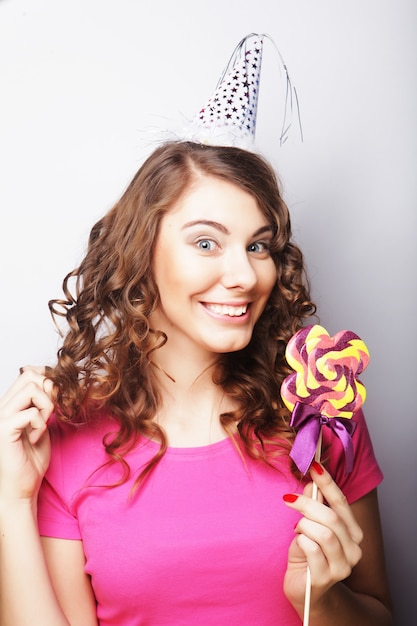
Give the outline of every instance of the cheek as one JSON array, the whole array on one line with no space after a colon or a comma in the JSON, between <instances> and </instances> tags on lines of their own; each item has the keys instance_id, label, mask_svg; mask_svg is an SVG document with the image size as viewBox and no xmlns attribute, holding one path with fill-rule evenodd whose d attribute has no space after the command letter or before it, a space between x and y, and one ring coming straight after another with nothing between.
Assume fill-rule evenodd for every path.
<instances>
[{"instance_id":1,"label":"cheek","mask_svg":"<svg viewBox=\"0 0 417 626\"><path fill-rule=\"evenodd\" d=\"M262 274L261 280L262 286L264 290L269 296L276 283L277 279L277 270L274 262L271 258L267 268L265 268Z\"/></svg>"},{"instance_id":2,"label":"cheek","mask_svg":"<svg viewBox=\"0 0 417 626\"><path fill-rule=\"evenodd\" d=\"M161 251L156 260L154 268L154 276L162 299L166 296L175 300L179 299L183 296L199 290L205 281L207 274L192 257L185 252L183 253L175 252L175 254L169 252L165 254Z\"/></svg>"},{"instance_id":3,"label":"cheek","mask_svg":"<svg viewBox=\"0 0 417 626\"><path fill-rule=\"evenodd\" d=\"M167 288L181 275L180 273L182 270L181 257L178 253L178 245L170 232L166 233L162 231L159 235L155 248L153 260L153 271L156 283L160 291L162 291Z\"/></svg>"}]
</instances>

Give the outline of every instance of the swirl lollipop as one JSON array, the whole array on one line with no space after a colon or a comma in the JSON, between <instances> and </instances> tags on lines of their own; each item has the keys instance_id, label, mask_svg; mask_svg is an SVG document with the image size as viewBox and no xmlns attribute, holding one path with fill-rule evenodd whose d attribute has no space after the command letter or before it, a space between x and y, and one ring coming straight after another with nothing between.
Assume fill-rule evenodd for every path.
<instances>
[{"instance_id":1,"label":"swirl lollipop","mask_svg":"<svg viewBox=\"0 0 417 626\"><path fill-rule=\"evenodd\" d=\"M331 337L325 329L317 324L300 329L289 341L286 351L286 360L294 371L284 381L281 387L281 396L286 406L292 413L291 425L298 431L290 454L301 472L305 474L315 454L320 438L322 426L328 426L341 440L345 450L346 474L351 471L353 464L353 448L351 438L356 426L356 422L350 421L353 415L362 405L366 397L366 389L357 377L367 367L369 360L369 352L363 341L353 332L344 330Z\"/></svg>"},{"instance_id":2,"label":"swirl lollipop","mask_svg":"<svg viewBox=\"0 0 417 626\"><path fill-rule=\"evenodd\" d=\"M286 360L295 372L282 381L281 396L286 406L292 413L291 424L297 431L290 455L302 473L306 473L314 457L319 462L321 454L321 431L323 426L329 426L342 442L345 450L346 473L350 472L353 465L353 446L351 438L357 424L351 420L353 415L362 405L366 397L366 389L356 377L367 367L369 360L369 352L363 341L353 332L344 330L331 337L325 329L317 324L299 330L289 341L286 351ZM311 588L311 569L307 568L303 626L308 626L309 619ZM312 499L317 499L318 492L317 485L313 483Z\"/></svg>"}]
</instances>

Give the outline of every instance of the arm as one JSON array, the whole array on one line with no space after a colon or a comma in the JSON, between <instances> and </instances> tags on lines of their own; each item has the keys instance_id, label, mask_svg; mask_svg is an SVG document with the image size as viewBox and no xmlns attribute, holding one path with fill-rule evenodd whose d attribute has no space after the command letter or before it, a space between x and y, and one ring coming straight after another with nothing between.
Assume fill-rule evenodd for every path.
<instances>
[{"instance_id":1,"label":"arm","mask_svg":"<svg viewBox=\"0 0 417 626\"><path fill-rule=\"evenodd\" d=\"M296 536L290 547L288 566L285 582L285 592L302 619L305 587L305 574L308 563L312 581L310 619L310 626L332 626L336 623L340 626L374 626L390 626L392 622L390 599L384 559L384 552L376 489L350 506L328 473L321 466L319 472L312 469L311 474L328 504L312 500L308 495L308 490L289 505L304 515L296 526Z\"/></svg>"},{"instance_id":2,"label":"arm","mask_svg":"<svg viewBox=\"0 0 417 626\"><path fill-rule=\"evenodd\" d=\"M81 623L86 626L98 624L94 614L93 622L91 608L82 621L72 622L72 613L65 614L54 588L37 527L36 512L37 496L42 479L49 463L50 449L47 421L53 409L52 386L39 371L32 369L24 372L0 400L0 626L70 626ZM61 569L67 569L65 562ZM78 571L83 573L82 566Z\"/></svg>"},{"instance_id":3,"label":"arm","mask_svg":"<svg viewBox=\"0 0 417 626\"><path fill-rule=\"evenodd\" d=\"M92 588L90 578L84 571L85 559L83 548L81 541L43 537L41 540L45 557L55 593L59 603L71 626L97 626L96 607L96 602Z\"/></svg>"},{"instance_id":4,"label":"arm","mask_svg":"<svg viewBox=\"0 0 417 626\"><path fill-rule=\"evenodd\" d=\"M361 544L362 558L345 582L346 586L355 594L366 594L369 598L369 605L377 608L378 603L384 607L387 611L381 611L380 624L384 624L384 615L388 625L391 623L391 601L386 569L382 531L380 520L377 491L376 489L351 505L353 513L363 532L363 540Z\"/></svg>"},{"instance_id":5,"label":"arm","mask_svg":"<svg viewBox=\"0 0 417 626\"><path fill-rule=\"evenodd\" d=\"M25 626L70 626L68 621L61 610L53 590L37 531L35 512L29 503L8 503L5 507L1 504L0 525L1 534L0 553L0 626L14 626L18 624Z\"/></svg>"}]
</instances>

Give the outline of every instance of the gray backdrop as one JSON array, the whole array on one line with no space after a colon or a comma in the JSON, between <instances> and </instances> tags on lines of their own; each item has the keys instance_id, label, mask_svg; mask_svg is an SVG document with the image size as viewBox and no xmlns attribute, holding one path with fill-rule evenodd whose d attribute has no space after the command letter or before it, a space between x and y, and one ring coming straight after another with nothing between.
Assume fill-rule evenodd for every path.
<instances>
[{"instance_id":1,"label":"gray backdrop","mask_svg":"<svg viewBox=\"0 0 417 626\"><path fill-rule=\"evenodd\" d=\"M304 248L323 324L331 334L343 329L355 330L369 346L372 361L363 377L368 393L365 409L376 452L385 475L380 495L389 571L399 626L412 626L416 585L416 409L414 400L416 343L413 327L416 305L415 257L416 135L416 3L412 0L229 0L187 0L148 2L129 0L0 0L0 195L1 229L0 387L3 391L14 379L21 364L52 362L58 341L47 311L47 300L60 295L62 276L80 260L90 226L117 198L141 162L161 137L157 129L178 127L205 103L237 41L251 31L270 33L283 54L300 99L304 140L301 144L296 129L282 148L277 144L282 117L282 89L273 48L265 46L258 118L258 148L273 162L282 179L286 198L292 211L295 237Z\"/></svg>"}]
</instances>

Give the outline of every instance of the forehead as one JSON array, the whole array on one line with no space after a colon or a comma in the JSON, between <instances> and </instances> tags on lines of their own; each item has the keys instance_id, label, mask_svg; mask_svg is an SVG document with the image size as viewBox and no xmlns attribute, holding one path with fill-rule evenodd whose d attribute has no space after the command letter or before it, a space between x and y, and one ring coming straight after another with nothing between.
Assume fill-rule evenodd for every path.
<instances>
[{"instance_id":1,"label":"forehead","mask_svg":"<svg viewBox=\"0 0 417 626\"><path fill-rule=\"evenodd\" d=\"M217 177L199 175L165 214L163 221L174 223L199 219L215 220L221 223L237 219L241 222L251 224L263 225L268 223L268 219L263 214L255 197L245 190L235 184Z\"/></svg>"}]
</instances>

